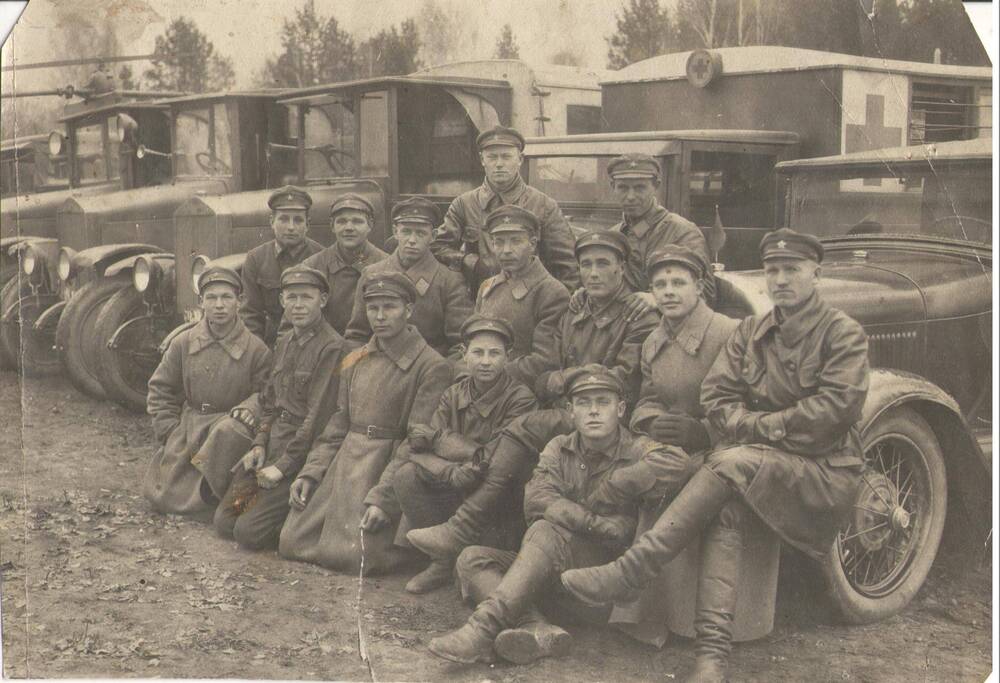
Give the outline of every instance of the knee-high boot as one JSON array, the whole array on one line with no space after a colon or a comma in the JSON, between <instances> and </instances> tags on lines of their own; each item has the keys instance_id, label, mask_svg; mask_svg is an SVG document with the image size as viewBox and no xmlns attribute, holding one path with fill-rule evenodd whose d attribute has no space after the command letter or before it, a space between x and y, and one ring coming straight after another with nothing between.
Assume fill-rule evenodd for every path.
<instances>
[{"instance_id":1,"label":"knee-high boot","mask_svg":"<svg viewBox=\"0 0 1000 683\"><path fill-rule=\"evenodd\" d=\"M714 519L732 495L729 486L709 469L702 467L688 482L652 527L646 532L620 557L611 563L595 567L569 570L561 574L561 581L567 590L586 604L599 605L632 597L634 593L652 581L675 556Z\"/></svg>"}]
</instances>

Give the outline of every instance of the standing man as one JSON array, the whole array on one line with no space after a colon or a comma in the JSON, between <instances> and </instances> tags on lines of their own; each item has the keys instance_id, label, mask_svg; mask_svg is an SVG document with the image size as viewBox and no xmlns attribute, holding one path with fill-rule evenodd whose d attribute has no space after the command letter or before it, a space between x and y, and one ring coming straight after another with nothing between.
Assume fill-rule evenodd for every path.
<instances>
[{"instance_id":1,"label":"standing man","mask_svg":"<svg viewBox=\"0 0 1000 683\"><path fill-rule=\"evenodd\" d=\"M574 426L573 433L557 437L547 444L524 494L524 514L530 526L517 553L478 546L468 547L459 557L457 568L464 594L480 601L471 617L460 629L430 641L430 652L448 660L465 663L494 661L494 651L506 660L521 663L566 652L570 635L546 622L533 603L565 567L588 567L616 554L631 538L636 522L636 501L625 499L612 504L593 504L590 497L639 464L649 461L687 460L685 454L629 432L621 422L626 412L623 388L616 375L596 363L578 369L567 381Z\"/></svg>"},{"instance_id":2,"label":"standing man","mask_svg":"<svg viewBox=\"0 0 1000 683\"><path fill-rule=\"evenodd\" d=\"M539 373L552 368L556 330L569 298L566 288L547 271L535 254L539 240L539 222L531 211L512 205L503 205L487 215L485 227L492 251L501 269L500 273L484 281L478 291L475 308L477 313L508 321L514 330L514 345L507 371L512 377L532 388Z\"/></svg>"},{"instance_id":3,"label":"standing man","mask_svg":"<svg viewBox=\"0 0 1000 683\"><path fill-rule=\"evenodd\" d=\"M709 422L722 436L719 444L655 523L615 562L598 567L564 572L561 583L575 595L590 604L618 601L650 583L689 542L701 533L703 548L695 611L696 663L692 681L723 681L732 639L732 621L741 569L744 517L754 513L787 542L819 561L825 558L845 516L851 512L864 467L858 427L868 388L867 336L859 323L823 302L816 290L824 248L815 237L783 229L766 234L760 245L765 279L774 308L766 314L745 318L730 337L702 384L701 400Z\"/></svg>"},{"instance_id":4,"label":"standing man","mask_svg":"<svg viewBox=\"0 0 1000 683\"><path fill-rule=\"evenodd\" d=\"M364 269L360 281L361 285L355 291L353 313L345 336L350 341L364 344L372 335L361 293L364 283L387 272L403 272L414 282L418 294L411 321L429 345L441 355L456 360L461 357L461 326L472 312L472 302L462 276L439 263L430 251L434 228L440 223L440 213L433 203L423 197L412 197L396 204L392 211L393 232L398 246L390 256Z\"/></svg>"},{"instance_id":5,"label":"standing man","mask_svg":"<svg viewBox=\"0 0 1000 683\"><path fill-rule=\"evenodd\" d=\"M233 469L236 473L216 511L214 523L220 535L234 538L242 547L253 550L277 547L280 529L288 513L290 486L302 466L315 438L326 425L335 410L340 377L339 368L345 341L324 319L323 310L330 292L323 273L300 263L283 271L281 278L281 303L292 328L279 335L275 350L275 363L260 399L261 410L252 447Z\"/></svg>"},{"instance_id":6,"label":"standing man","mask_svg":"<svg viewBox=\"0 0 1000 683\"><path fill-rule=\"evenodd\" d=\"M270 369L271 353L261 339L251 333L237 315L242 288L239 276L230 269L209 266L198 279L199 303L204 314L197 324L181 332L171 340L148 385L147 411L152 417L153 429L160 445L144 476L143 494L157 511L166 513L191 514L209 511L214 503L202 474L191 463L213 425L226 416L229 410L263 387Z\"/></svg>"},{"instance_id":7,"label":"standing man","mask_svg":"<svg viewBox=\"0 0 1000 683\"><path fill-rule=\"evenodd\" d=\"M335 240L332 245L305 260L305 264L322 272L326 276L331 293L324 308L324 316L333 329L343 336L351 318L356 289L364 268L384 259L389 255L367 241L374 222L374 208L364 197L349 192L334 201L330 210L330 221Z\"/></svg>"},{"instance_id":8,"label":"standing man","mask_svg":"<svg viewBox=\"0 0 1000 683\"><path fill-rule=\"evenodd\" d=\"M485 231L486 215L501 206L518 206L534 214L538 222L538 255L547 271L572 291L579 285L579 279L572 253L573 238L571 229L555 200L526 184L518 171L523 163L524 138L516 129L497 126L478 135L477 142L486 177L482 185L457 197L450 206L431 248L436 257L447 266L464 274L471 292L476 292L483 281L499 272L502 267Z\"/></svg>"},{"instance_id":9,"label":"standing man","mask_svg":"<svg viewBox=\"0 0 1000 683\"><path fill-rule=\"evenodd\" d=\"M273 346L281 319L282 309L279 299L281 273L288 267L301 263L308 257L321 251L323 246L305 236L308 229L308 211L312 204L310 195L297 187L286 186L274 192L268 199L268 205L271 210L270 224L274 234L274 240L256 247L247 253L242 273L245 286L245 298L240 313L248 329L262 339L269 347Z\"/></svg>"},{"instance_id":10,"label":"standing man","mask_svg":"<svg viewBox=\"0 0 1000 683\"><path fill-rule=\"evenodd\" d=\"M418 293L414 285L404 273L392 272L365 283L363 294L366 310L374 335L368 343L344 357L337 411L313 446L289 493L292 509L280 533L279 552L283 557L319 564L343 572L373 574L392 570L405 559L405 553L394 545L395 531L388 516L380 508L381 499L370 495L403 439L414 425L428 423L453 374L449 363L430 347L409 322Z\"/></svg>"}]
</instances>

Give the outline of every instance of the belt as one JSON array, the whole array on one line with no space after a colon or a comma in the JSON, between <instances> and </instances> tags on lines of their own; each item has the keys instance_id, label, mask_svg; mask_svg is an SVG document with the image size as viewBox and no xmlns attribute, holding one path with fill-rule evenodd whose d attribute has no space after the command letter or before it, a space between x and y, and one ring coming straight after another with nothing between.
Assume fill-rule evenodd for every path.
<instances>
[{"instance_id":1,"label":"belt","mask_svg":"<svg viewBox=\"0 0 1000 683\"><path fill-rule=\"evenodd\" d=\"M302 425L305 419L286 410L282 409L278 417L279 420L296 426Z\"/></svg>"},{"instance_id":2,"label":"belt","mask_svg":"<svg viewBox=\"0 0 1000 683\"><path fill-rule=\"evenodd\" d=\"M387 439L394 440L403 438L404 434L397 429L382 427L374 425L361 425L352 423L350 426L350 431L366 435L370 439Z\"/></svg>"}]
</instances>

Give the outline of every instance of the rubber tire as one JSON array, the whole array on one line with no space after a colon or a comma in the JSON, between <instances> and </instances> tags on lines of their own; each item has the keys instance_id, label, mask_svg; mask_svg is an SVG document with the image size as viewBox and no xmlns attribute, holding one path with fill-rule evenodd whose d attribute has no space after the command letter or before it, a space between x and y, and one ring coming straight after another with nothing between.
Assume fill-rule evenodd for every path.
<instances>
[{"instance_id":1,"label":"rubber tire","mask_svg":"<svg viewBox=\"0 0 1000 683\"><path fill-rule=\"evenodd\" d=\"M911 408L897 406L877 417L865 435L864 446L866 450L880 438L893 434L904 436L917 446L929 472L931 508L916 553L902 582L889 595L874 598L860 594L850 585L840 561L836 540L822 568L830 600L845 622L857 624L872 623L895 615L906 607L922 586L934 562L941 539L947 512L947 479L945 461L938 440L926 420Z\"/></svg>"},{"instance_id":2,"label":"rubber tire","mask_svg":"<svg viewBox=\"0 0 1000 683\"><path fill-rule=\"evenodd\" d=\"M98 343L96 363L98 378L108 397L132 412L145 413L147 390L144 385L141 390L129 381L120 364L122 360L118 353L108 347L108 342L121 325L127 321L146 313L146 306L141 294L132 287L126 287L111 296L102 308L95 324L95 333Z\"/></svg>"},{"instance_id":3,"label":"rubber tire","mask_svg":"<svg viewBox=\"0 0 1000 683\"><path fill-rule=\"evenodd\" d=\"M119 290L131 284L130 278L124 275L108 279L102 278L88 283L76 292L67 304L60 318L56 333L56 343L63 366L72 384L80 391L95 398L103 399L107 396L97 376L96 359L96 346L101 343L95 336L95 323L103 305Z\"/></svg>"},{"instance_id":4,"label":"rubber tire","mask_svg":"<svg viewBox=\"0 0 1000 683\"><path fill-rule=\"evenodd\" d=\"M0 331L0 369L7 370L13 370L18 369L20 349L20 337L19 326L2 325ZM18 285L18 280L16 277L8 280L0 290L0 315L18 300L20 293Z\"/></svg>"},{"instance_id":5,"label":"rubber tire","mask_svg":"<svg viewBox=\"0 0 1000 683\"><path fill-rule=\"evenodd\" d=\"M26 285L19 286L19 280L15 277L0 292L0 304L4 311L21 299L21 309L18 313L18 318L22 320L26 318L30 324L27 330L21 324L0 326L0 355L3 369L18 370L21 375L31 377L40 377L58 375L62 369L57 354L54 349L54 333L50 328L47 332L36 332L33 328L34 321L44 312L60 301L59 294L52 293L30 298L30 288Z\"/></svg>"}]
</instances>

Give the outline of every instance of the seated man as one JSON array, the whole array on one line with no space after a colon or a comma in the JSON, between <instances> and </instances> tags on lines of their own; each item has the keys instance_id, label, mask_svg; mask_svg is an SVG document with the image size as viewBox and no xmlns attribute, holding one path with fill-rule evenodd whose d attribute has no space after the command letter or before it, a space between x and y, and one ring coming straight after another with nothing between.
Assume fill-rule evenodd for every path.
<instances>
[{"instance_id":1,"label":"seated man","mask_svg":"<svg viewBox=\"0 0 1000 683\"><path fill-rule=\"evenodd\" d=\"M692 681L723 681L731 645L731 628L742 561L743 520L751 508L777 535L815 559L822 560L829 551L845 515L851 511L864 467L858 427L868 388L867 336L859 323L823 302L817 290L823 246L816 238L785 229L767 233L760 245L768 293L776 307L765 314L744 319L729 339L702 384L701 399L710 425L722 435L719 444L655 523L616 562L593 568L563 572L562 584L587 603L619 601L646 585L700 533L703 547L695 610L696 663Z\"/></svg>"},{"instance_id":2,"label":"seated man","mask_svg":"<svg viewBox=\"0 0 1000 683\"><path fill-rule=\"evenodd\" d=\"M461 355L461 325L472 312L472 303L463 277L438 262L429 249L435 226L441 221L438 209L431 201L421 197L412 197L396 204L392 211L393 234L398 245L394 252L384 259L364 269L354 296L353 312L345 334L348 341L364 344L372 336L361 293L365 282L387 272L403 272L415 283L418 293L411 322L428 344L444 357L457 360Z\"/></svg>"},{"instance_id":3,"label":"seated man","mask_svg":"<svg viewBox=\"0 0 1000 683\"><path fill-rule=\"evenodd\" d=\"M528 388L512 379L504 371L508 351L513 341L513 330L502 320L475 315L466 321L461 331L465 346L464 361L469 373L445 391L429 425L416 424L410 429L409 438L399 449L396 458L383 474L382 481L368 496L386 514L402 512L411 528L429 527L447 520L459 505L465 495L479 485L484 466L483 448L511 419L535 409L537 404L534 396ZM454 558L435 560L405 585L410 593L425 593L449 583L453 576ZM517 542L524 527L518 524Z\"/></svg>"},{"instance_id":4,"label":"seated man","mask_svg":"<svg viewBox=\"0 0 1000 683\"><path fill-rule=\"evenodd\" d=\"M192 514L210 511L216 500L206 485L202 474L191 462L214 424L227 415L228 411L263 386L270 370L271 354L262 340L251 333L237 315L242 289L240 277L233 270L210 266L198 278L199 303L203 314L201 320L172 339L148 384L147 411L152 417L154 433L161 445L144 475L143 494L157 511L169 513Z\"/></svg>"},{"instance_id":5,"label":"seated man","mask_svg":"<svg viewBox=\"0 0 1000 683\"><path fill-rule=\"evenodd\" d=\"M556 330L568 303L569 295L565 287L549 273L535 254L538 245L539 223L534 214L518 206L504 204L487 215L485 230L501 269L500 273L484 281L478 291L475 307L477 313L509 321L514 331L513 351L506 371L515 379L532 388L539 373L551 368Z\"/></svg>"},{"instance_id":6,"label":"seated man","mask_svg":"<svg viewBox=\"0 0 1000 683\"><path fill-rule=\"evenodd\" d=\"M276 548L280 530L288 513L290 485L302 466L316 436L326 425L335 409L339 384L339 368L345 341L324 319L322 312L329 294L325 275L300 263L284 271L281 277L281 300L285 317L293 328L282 333L277 340L274 367L260 398L261 411L252 447L232 470L236 473L216 511L215 526L220 536L233 538L246 549Z\"/></svg>"},{"instance_id":7,"label":"seated man","mask_svg":"<svg viewBox=\"0 0 1000 683\"><path fill-rule=\"evenodd\" d=\"M546 446L524 494L525 519L530 525L518 553L473 545L462 552L457 567L464 594L481 600L467 623L458 630L430 641L430 652L448 660L465 663L494 661L494 649L502 658L519 663L564 652L569 643L569 635L545 622L533 605L542 591L552 588L554 579L564 568L588 566L614 556L631 539L636 523L636 502L629 495L607 496L604 489L629 490L618 479L634 479L636 464L651 465L656 473L663 464L666 472L682 469L688 457L682 451L661 445L645 437L632 435L621 423L626 411L623 386L617 376L596 363L579 368L567 381L575 431L555 438Z\"/></svg>"},{"instance_id":8,"label":"seated man","mask_svg":"<svg viewBox=\"0 0 1000 683\"><path fill-rule=\"evenodd\" d=\"M414 326L408 324L418 292L406 274L392 272L366 283L363 294L368 318L374 333L371 341L347 355L342 363L337 411L315 443L290 490L291 509L279 536L279 553L286 558L316 563L336 570L356 574L363 567L366 574L391 571L407 557L394 543L394 529L387 529L390 519L367 498L411 426L428 423L453 374L449 363L427 345Z\"/></svg>"}]
</instances>

